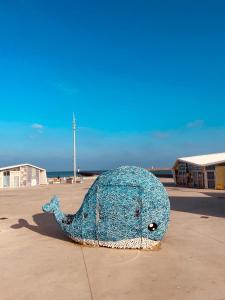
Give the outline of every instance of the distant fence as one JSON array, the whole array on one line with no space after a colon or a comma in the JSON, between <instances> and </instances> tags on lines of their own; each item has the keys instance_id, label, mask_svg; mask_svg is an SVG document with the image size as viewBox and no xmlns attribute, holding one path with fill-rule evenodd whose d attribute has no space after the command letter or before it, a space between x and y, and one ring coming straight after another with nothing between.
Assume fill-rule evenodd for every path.
<instances>
[{"instance_id":1,"label":"distant fence","mask_svg":"<svg viewBox=\"0 0 225 300\"><path fill-rule=\"evenodd\" d=\"M156 177L163 178L173 178L172 170L170 169L148 169L148 171L153 173ZM93 176L102 174L104 171L100 170L102 171L80 171L79 173L80 175L88 177L89 176Z\"/></svg>"},{"instance_id":2,"label":"distant fence","mask_svg":"<svg viewBox=\"0 0 225 300\"><path fill-rule=\"evenodd\" d=\"M153 173L156 177L163 178L171 178L173 177L171 169L146 169L149 171ZM59 178L68 177L73 177L73 172L71 171L57 171L55 172L47 172L47 176L48 178L52 178L61 177ZM78 175L86 177L97 176L101 174L107 170L101 170L85 171L80 170L77 174Z\"/></svg>"},{"instance_id":3,"label":"distant fence","mask_svg":"<svg viewBox=\"0 0 225 300\"><path fill-rule=\"evenodd\" d=\"M149 172L153 173L156 177L163 178L173 178L173 176L172 169L166 168L152 168L150 169L151 168L147 169Z\"/></svg>"}]
</instances>

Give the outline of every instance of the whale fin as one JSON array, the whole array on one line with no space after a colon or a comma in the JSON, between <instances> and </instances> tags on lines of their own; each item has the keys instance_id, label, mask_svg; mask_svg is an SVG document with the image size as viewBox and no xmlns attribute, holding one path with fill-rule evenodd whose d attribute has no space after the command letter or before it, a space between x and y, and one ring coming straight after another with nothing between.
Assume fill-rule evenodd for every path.
<instances>
[{"instance_id":1,"label":"whale fin","mask_svg":"<svg viewBox=\"0 0 225 300\"><path fill-rule=\"evenodd\" d=\"M52 213L59 209L59 199L55 196L54 196L49 203L44 204L42 207L43 211L46 212Z\"/></svg>"}]
</instances>

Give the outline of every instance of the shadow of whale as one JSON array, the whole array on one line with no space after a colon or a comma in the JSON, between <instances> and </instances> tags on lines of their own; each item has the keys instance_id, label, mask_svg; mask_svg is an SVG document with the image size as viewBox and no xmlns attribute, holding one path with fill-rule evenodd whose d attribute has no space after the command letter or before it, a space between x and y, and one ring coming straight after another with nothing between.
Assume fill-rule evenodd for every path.
<instances>
[{"instance_id":1,"label":"shadow of whale","mask_svg":"<svg viewBox=\"0 0 225 300\"><path fill-rule=\"evenodd\" d=\"M213 195L215 194L208 194L212 197L201 197L191 196L187 197L187 196L183 197L179 196L170 196L169 199L170 197L171 210L203 215L216 217L225 218L225 198L218 198Z\"/></svg>"},{"instance_id":2,"label":"shadow of whale","mask_svg":"<svg viewBox=\"0 0 225 300\"><path fill-rule=\"evenodd\" d=\"M73 243L73 241L63 234L55 220L54 216L47 213L39 213L32 216L32 217L34 221L37 225L33 225L29 224L27 220L23 219L18 219L18 223L11 226L11 228L16 229L24 228L24 227L39 234L53 238Z\"/></svg>"}]
</instances>

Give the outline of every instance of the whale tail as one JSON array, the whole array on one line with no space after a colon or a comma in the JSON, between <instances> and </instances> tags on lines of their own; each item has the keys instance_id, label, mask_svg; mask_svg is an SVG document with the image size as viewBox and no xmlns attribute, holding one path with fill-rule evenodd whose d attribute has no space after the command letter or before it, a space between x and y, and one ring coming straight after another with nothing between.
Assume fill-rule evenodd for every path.
<instances>
[{"instance_id":1,"label":"whale tail","mask_svg":"<svg viewBox=\"0 0 225 300\"><path fill-rule=\"evenodd\" d=\"M58 210L59 210L59 199L55 196L54 196L49 203L44 204L42 207L43 211L46 212L53 213Z\"/></svg>"},{"instance_id":2,"label":"whale tail","mask_svg":"<svg viewBox=\"0 0 225 300\"><path fill-rule=\"evenodd\" d=\"M47 202L46 204L42 206L42 208L44 212L53 213L57 222L61 227L63 222L64 225L64 219L65 221L66 217L63 212L62 213L59 207L59 200L55 195L48 204Z\"/></svg>"}]
</instances>

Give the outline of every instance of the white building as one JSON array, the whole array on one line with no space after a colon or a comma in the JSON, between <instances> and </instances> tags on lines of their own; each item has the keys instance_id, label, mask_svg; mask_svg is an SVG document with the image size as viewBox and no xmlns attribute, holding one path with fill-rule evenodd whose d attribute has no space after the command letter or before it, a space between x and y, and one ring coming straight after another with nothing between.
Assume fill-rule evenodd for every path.
<instances>
[{"instance_id":1,"label":"white building","mask_svg":"<svg viewBox=\"0 0 225 300\"><path fill-rule=\"evenodd\" d=\"M48 182L47 181L46 170L42 168L29 164L19 164L17 165L16 165L5 167L0 168L0 188L13 187L23 187L34 186L42 184L47 184Z\"/></svg>"},{"instance_id":2,"label":"white building","mask_svg":"<svg viewBox=\"0 0 225 300\"><path fill-rule=\"evenodd\" d=\"M178 185L186 186L191 187L202 188L225 189L225 152L219 153L204 155L188 157L178 158L175 163L173 167L173 174L175 182Z\"/></svg>"}]
</instances>

